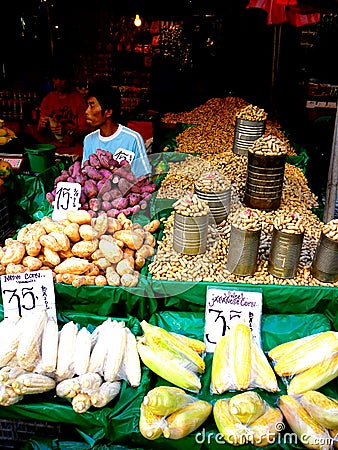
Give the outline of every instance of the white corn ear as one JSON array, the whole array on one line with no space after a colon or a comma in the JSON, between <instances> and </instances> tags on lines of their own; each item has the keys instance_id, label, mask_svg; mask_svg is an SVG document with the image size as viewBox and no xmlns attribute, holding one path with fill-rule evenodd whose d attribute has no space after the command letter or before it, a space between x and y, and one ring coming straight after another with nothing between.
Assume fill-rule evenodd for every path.
<instances>
[{"instance_id":1,"label":"white corn ear","mask_svg":"<svg viewBox=\"0 0 338 450\"><path fill-rule=\"evenodd\" d=\"M74 374L73 362L75 346L76 338L78 332L78 328L76 324L72 321L71 321L63 325L59 334L58 352L57 359L56 375L59 380L67 378L71 378Z\"/></svg>"},{"instance_id":2,"label":"white corn ear","mask_svg":"<svg viewBox=\"0 0 338 450\"><path fill-rule=\"evenodd\" d=\"M11 321L7 322L6 325L2 325L0 352L0 366L2 367L7 365L16 354L19 342L21 331L21 320L15 323ZM7 321L8 319L4 319Z\"/></svg>"},{"instance_id":3,"label":"white corn ear","mask_svg":"<svg viewBox=\"0 0 338 450\"><path fill-rule=\"evenodd\" d=\"M110 329L108 336L108 348L107 355L104 366L104 380L112 382L116 380L122 361L126 345L126 328L120 323Z\"/></svg>"},{"instance_id":4,"label":"white corn ear","mask_svg":"<svg viewBox=\"0 0 338 450\"><path fill-rule=\"evenodd\" d=\"M104 365L108 349L108 342L106 338L107 331L110 327L114 326L114 322L110 318L106 320L93 331L92 336L92 341L94 344L91 352L88 370L90 372L96 372L103 375Z\"/></svg>"},{"instance_id":5,"label":"white corn ear","mask_svg":"<svg viewBox=\"0 0 338 450\"><path fill-rule=\"evenodd\" d=\"M103 382L97 390L92 393L91 397L91 401L92 405L98 408L104 407L106 405L116 397L119 393L121 389L121 381L115 381L113 382Z\"/></svg>"},{"instance_id":6,"label":"white corn ear","mask_svg":"<svg viewBox=\"0 0 338 450\"><path fill-rule=\"evenodd\" d=\"M76 337L74 359L74 371L75 375L81 375L87 372L88 370L90 358L91 348L91 334L86 327L82 327L79 331Z\"/></svg>"},{"instance_id":7,"label":"white corn ear","mask_svg":"<svg viewBox=\"0 0 338 450\"><path fill-rule=\"evenodd\" d=\"M23 330L22 330L16 355L20 366L21 367L29 371L33 370L39 358L41 351L41 341L42 335L47 319L47 314L46 310L38 310L22 319L18 322L24 325Z\"/></svg>"},{"instance_id":8,"label":"white corn ear","mask_svg":"<svg viewBox=\"0 0 338 450\"><path fill-rule=\"evenodd\" d=\"M41 351L41 364L42 370L48 373L55 372L57 360L58 348L58 325L56 320L51 315L47 320L42 336Z\"/></svg>"},{"instance_id":9,"label":"white corn ear","mask_svg":"<svg viewBox=\"0 0 338 450\"><path fill-rule=\"evenodd\" d=\"M135 335L131 332L129 328L126 328L126 343L123 358L122 365L123 371L127 380L132 387L139 387L141 380L141 363L139 355L137 348L137 343Z\"/></svg>"}]
</instances>

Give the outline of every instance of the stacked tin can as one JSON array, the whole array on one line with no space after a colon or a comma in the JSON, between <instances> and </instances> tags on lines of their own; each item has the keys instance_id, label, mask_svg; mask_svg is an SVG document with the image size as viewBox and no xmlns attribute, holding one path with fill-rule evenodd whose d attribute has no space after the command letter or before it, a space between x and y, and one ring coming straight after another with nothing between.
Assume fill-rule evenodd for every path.
<instances>
[{"instance_id":1,"label":"stacked tin can","mask_svg":"<svg viewBox=\"0 0 338 450\"><path fill-rule=\"evenodd\" d=\"M233 152L237 154L247 156L248 152L248 148L252 146L254 142L262 136L265 132L267 113L262 109L254 105L250 104L240 110L236 115L235 130L234 135Z\"/></svg>"}]
</instances>

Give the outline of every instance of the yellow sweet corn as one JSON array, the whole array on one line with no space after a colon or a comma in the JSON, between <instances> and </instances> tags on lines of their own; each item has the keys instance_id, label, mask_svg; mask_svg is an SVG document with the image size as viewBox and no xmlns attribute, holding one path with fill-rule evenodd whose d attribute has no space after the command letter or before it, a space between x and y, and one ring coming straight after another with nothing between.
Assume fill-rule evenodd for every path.
<instances>
[{"instance_id":1,"label":"yellow sweet corn","mask_svg":"<svg viewBox=\"0 0 338 450\"><path fill-rule=\"evenodd\" d=\"M248 439L251 443L257 447L264 447L270 444L274 443L278 435L279 431L284 429L283 422L283 416L281 412L278 408L274 408L267 404L266 404L265 408L265 412L252 423L248 426L250 437Z\"/></svg>"},{"instance_id":2,"label":"yellow sweet corn","mask_svg":"<svg viewBox=\"0 0 338 450\"><path fill-rule=\"evenodd\" d=\"M58 325L56 320L52 316L47 319L44 330L42 335L41 350L41 362L42 368L45 372L50 373L54 372L56 368L58 348Z\"/></svg>"},{"instance_id":3,"label":"yellow sweet corn","mask_svg":"<svg viewBox=\"0 0 338 450\"><path fill-rule=\"evenodd\" d=\"M264 413L265 409L265 403L258 393L251 391L247 391L240 394L235 395L229 399L229 409L230 413L242 423L247 425L253 422L260 416Z\"/></svg>"},{"instance_id":4,"label":"yellow sweet corn","mask_svg":"<svg viewBox=\"0 0 338 450\"><path fill-rule=\"evenodd\" d=\"M275 373L268 360L262 348L253 339L252 342L251 375L251 386L260 388L272 392L277 392L280 390L278 384Z\"/></svg>"},{"instance_id":5,"label":"yellow sweet corn","mask_svg":"<svg viewBox=\"0 0 338 450\"><path fill-rule=\"evenodd\" d=\"M231 382L229 370L229 359L227 351L228 336L224 334L219 340L215 347L212 361L211 378L211 389L212 393L217 394L222 394L231 387Z\"/></svg>"},{"instance_id":6,"label":"yellow sweet corn","mask_svg":"<svg viewBox=\"0 0 338 450\"><path fill-rule=\"evenodd\" d=\"M113 382L104 382L100 385L98 389L91 394L90 399L92 405L97 408L102 408L115 398L119 393L121 389L121 381L115 381Z\"/></svg>"},{"instance_id":7,"label":"yellow sweet corn","mask_svg":"<svg viewBox=\"0 0 338 450\"><path fill-rule=\"evenodd\" d=\"M126 332L126 342L125 349L123 357L122 365L124 373L129 383L132 387L139 387L141 380L141 363L137 348L137 343L135 335L131 332L129 328L125 328Z\"/></svg>"},{"instance_id":8,"label":"yellow sweet corn","mask_svg":"<svg viewBox=\"0 0 338 450\"><path fill-rule=\"evenodd\" d=\"M311 339L316 335L311 335L313 336L305 336L305 337L286 342L278 345L269 350L268 355L271 360L275 362L276 362L282 357L287 354L291 353L295 347L301 345L310 339Z\"/></svg>"},{"instance_id":9,"label":"yellow sweet corn","mask_svg":"<svg viewBox=\"0 0 338 450\"><path fill-rule=\"evenodd\" d=\"M326 384L338 376L338 351L337 353L326 359L321 363L317 364L301 373L294 376L290 381L287 388L287 393L291 395L302 394L309 390L314 390L318 389Z\"/></svg>"},{"instance_id":10,"label":"yellow sweet corn","mask_svg":"<svg viewBox=\"0 0 338 450\"><path fill-rule=\"evenodd\" d=\"M15 379L12 383L12 387L15 393L19 395L34 394L42 393L50 390L54 389L56 384L55 380L45 375L29 372L30 373L25 373L18 376Z\"/></svg>"},{"instance_id":11,"label":"yellow sweet corn","mask_svg":"<svg viewBox=\"0 0 338 450\"><path fill-rule=\"evenodd\" d=\"M178 410L170 415L166 419L166 425L163 430L163 437L176 440L184 437L196 430L201 424L203 424L210 414L212 410L212 405L206 401L200 400L196 400L196 401Z\"/></svg>"},{"instance_id":12,"label":"yellow sweet corn","mask_svg":"<svg viewBox=\"0 0 338 450\"><path fill-rule=\"evenodd\" d=\"M328 397L324 394L320 392L311 390L306 392L302 395L301 395L299 400L301 404L312 417L321 425L329 429L333 429L338 428L338 401Z\"/></svg>"},{"instance_id":13,"label":"yellow sweet corn","mask_svg":"<svg viewBox=\"0 0 338 450\"><path fill-rule=\"evenodd\" d=\"M148 368L161 377L178 387L197 393L201 390L201 383L199 377L194 373L188 370L179 364L178 359L174 359L171 352L159 347L153 348L139 341L137 344L138 351L142 361Z\"/></svg>"},{"instance_id":14,"label":"yellow sweet corn","mask_svg":"<svg viewBox=\"0 0 338 450\"><path fill-rule=\"evenodd\" d=\"M304 446L311 449L330 450L330 436L327 430L316 422L294 397L289 395L282 395L279 399L279 407L293 432L295 432Z\"/></svg>"},{"instance_id":15,"label":"yellow sweet corn","mask_svg":"<svg viewBox=\"0 0 338 450\"><path fill-rule=\"evenodd\" d=\"M83 413L87 411L90 407L91 406L90 395L86 393L78 393L72 400L72 406L74 411L78 413Z\"/></svg>"},{"instance_id":16,"label":"yellow sweet corn","mask_svg":"<svg viewBox=\"0 0 338 450\"><path fill-rule=\"evenodd\" d=\"M160 327L151 325L144 320L140 323L146 339L146 343L151 346L158 346L163 348L177 355L182 359L187 359L190 363L195 365L197 373L203 373L205 369L205 365L204 361L198 353L172 334L164 329Z\"/></svg>"},{"instance_id":17,"label":"yellow sweet corn","mask_svg":"<svg viewBox=\"0 0 338 450\"><path fill-rule=\"evenodd\" d=\"M159 386L149 391L146 395L143 400L143 404L147 406L150 411L157 415L163 416L167 416L189 404L195 401L195 399L180 388L168 386Z\"/></svg>"},{"instance_id":18,"label":"yellow sweet corn","mask_svg":"<svg viewBox=\"0 0 338 450\"><path fill-rule=\"evenodd\" d=\"M224 441L234 446L244 445L246 443L247 435L247 427L244 425L230 413L229 408L229 399L220 399L215 402L213 409L213 413L216 425L220 433L222 434Z\"/></svg>"},{"instance_id":19,"label":"yellow sweet corn","mask_svg":"<svg viewBox=\"0 0 338 450\"><path fill-rule=\"evenodd\" d=\"M233 387L236 390L246 390L250 384L251 362L252 357L251 354L251 347L252 337L250 328L245 324L239 322L231 326L228 336L228 356L230 375Z\"/></svg>"},{"instance_id":20,"label":"yellow sweet corn","mask_svg":"<svg viewBox=\"0 0 338 450\"><path fill-rule=\"evenodd\" d=\"M177 338L192 349L198 353L204 353L206 350L206 345L203 341L180 334L172 332L169 333L173 335L173 336Z\"/></svg>"},{"instance_id":21,"label":"yellow sweet corn","mask_svg":"<svg viewBox=\"0 0 338 450\"><path fill-rule=\"evenodd\" d=\"M20 366L24 369L29 371L33 370L39 358L40 352L42 334L47 320L47 315L46 310L38 310L29 316L29 321L24 318L18 323L24 324L20 337L16 355Z\"/></svg>"},{"instance_id":22,"label":"yellow sweet corn","mask_svg":"<svg viewBox=\"0 0 338 450\"><path fill-rule=\"evenodd\" d=\"M162 416L154 414L147 406L142 403L140 407L140 411L139 428L141 433L143 437L149 440L154 440L158 438L162 435L162 431L165 422Z\"/></svg>"},{"instance_id":23,"label":"yellow sweet corn","mask_svg":"<svg viewBox=\"0 0 338 450\"><path fill-rule=\"evenodd\" d=\"M328 331L329 332L318 333L309 337L307 340L304 340L297 345L292 347L291 351L286 352L277 362L274 367L275 372L282 377L295 375L308 369L328 358L333 354L338 351L338 332Z\"/></svg>"}]
</instances>

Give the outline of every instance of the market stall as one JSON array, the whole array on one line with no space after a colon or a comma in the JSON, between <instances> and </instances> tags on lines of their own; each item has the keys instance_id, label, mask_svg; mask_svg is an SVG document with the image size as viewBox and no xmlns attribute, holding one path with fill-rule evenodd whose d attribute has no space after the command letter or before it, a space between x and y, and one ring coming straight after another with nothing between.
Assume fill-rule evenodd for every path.
<instances>
[{"instance_id":1,"label":"market stall","mask_svg":"<svg viewBox=\"0 0 338 450\"><path fill-rule=\"evenodd\" d=\"M236 211L245 186L245 156L232 153L235 112L248 105L240 99L215 99L193 111L177 116L168 115L165 119L186 124L166 146L174 145L173 152L164 151L153 158L154 176L157 186L147 207L131 217L131 221L144 226L154 220L161 224L154 235L157 243L155 253L140 270L137 284L131 287L120 285L79 285L58 281L54 282L58 329L73 321L80 328L85 327L92 333L109 317L125 324L135 336L141 337L144 333L142 321L203 342L208 289L213 288L223 291L255 292L262 296L260 338L265 354L280 344L311 335L332 330L338 331L337 302L337 282L323 282L315 278L310 270L321 229L320 221L312 211L318 206L316 200L307 187L304 175L306 156L298 155L288 142L288 162L285 171L286 181L279 211L291 206L291 211L297 210L306 221L306 235L304 251L297 266L297 274L290 278L276 277L267 272L267 256L272 240L266 240L259 254L258 269L255 273L244 276L232 274L226 267L231 225L226 220L219 224L212 224L213 242L208 240L205 255L175 254L172 245L172 224L170 220L177 201L189 192L200 173L213 167L230 178L233 190L232 206ZM120 393L102 409L91 408L81 415L74 410L68 398L55 395L54 389L32 396L26 396L12 406L0 406L0 417L21 420L42 420L72 425L81 435L83 443L63 443L61 438L55 441L36 441L36 448L73 445L98 447L102 444L114 444L137 448L218 448L218 430L212 413L199 429L178 440L169 439L161 435L153 440L145 438L140 431L140 410L143 399L150 390L158 386L175 384L163 378L143 363L139 385L133 387L127 380L123 379ZM211 391L212 365L212 353L205 353L205 370L200 375L201 388L193 396L214 405L218 399L229 398L235 394L232 390L217 394ZM282 377L278 377L279 392L272 392L261 387L254 388L270 406L276 406L279 397L287 393L287 381ZM294 444L283 432L268 448L303 448L301 443ZM320 391L333 398L338 398L336 379L332 379L320 386ZM276 210L264 213L265 234L269 235L275 218ZM285 139L275 124L267 123L268 131ZM198 269L190 271L190 264L194 265L204 257L208 271L201 264ZM255 448L251 443L245 443L242 448ZM34 214L35 221L47 220ZM291 432L286 424L285 433ZM222 441L228 449L232 446ZM209 258L216 253L216 260Z\"/></svg>"}]
</instances>

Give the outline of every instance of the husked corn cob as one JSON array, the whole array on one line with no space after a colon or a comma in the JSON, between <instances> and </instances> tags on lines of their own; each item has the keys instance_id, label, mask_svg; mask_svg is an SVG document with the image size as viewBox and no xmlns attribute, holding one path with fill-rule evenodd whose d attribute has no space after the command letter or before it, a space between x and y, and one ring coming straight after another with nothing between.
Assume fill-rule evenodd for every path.
<instances>
[{"instance_id":1,"label":"husked corn cob","mask_svg":"<svg viewBox=\"0 0 338 450\"><path fill-rule=\"evenodd\" d=\"M211 380L211 389L212 393L218 394L222 394L231 387L231 383L229 370L228 365L229 364L228 349L227 345L228 341L228 336L224 334L219 340L215 347L212 361Z\"/></svg>"},{"instance_id":2,"label":"husked corn cob","mask_svg":"<svg viewBox=\"0 0 338 450\"><path fill-rule=\"evenodd\" d=\"M164 426L165 422L164 417L157 415L150 411L148 407L142 403L140 407L140 411L139 428L141 433L143 437L149 440L154 440L158 438L162 435L162 430Z\"/></svg>"},{"instance_id":3,"label":"husked corn cob","mask_svg":"<svg viewBox=\"0 0 338 450\"><path fill-rule=\"evenodd\" d=\"M179 365L178 360L172 358L171 352L159 347L153 348L139 341L137 344L139 354L142 361L148 368L161 377L173 384L184 389L197 393L201 390L201 383L199 377L194 373Z\"/></svg>"},{"instance_id":4,"label":"husked corn cob","mask_svg":"<svg viewBox=\"0 0 338 450\"><path fill-rule=\"evenodd\" d=\"M206 350L206 345L203 341L180 334L172 332L169 333L173 335L173 336L177 338L183 343L187 345L193 350L200 354L205 352Z\"/></svg>"},{"instance_id":5,"label":"husked corn cob","mask_svg":"<svg viewBox=\"0 0 338 450\"><path fill-rule=\"evenodd\" d=\"M59 380L70 378L74 375L74 369L73 365L74 357L75 344L78 331L78 327L72 320L62 326L59 336L58 352L57 359L56 374Z\"/></svg>"},{"instance_id":6,"label":"husked corn cob","mask_svg":"<svg viewBox=\"0 0 338 450\"><path fill-rule=\"evenodd\" d=\"M10 386L12 382L18 376L22 374L27 373L25 370L18 366L14 367L8 366L6 366L0 369L0 385L8 385Z\"/></svg>"},{"instance_id":7,"label":"husked corn cob","mask_svg":"<svg viewBox=\"0 0 338 450\"><path fill-rule=\"evenodd\" d=\"M251 443L257 447L264 447L270 444L274 443L280 430L283 429L283 426L279 425L283 423L283 416L281 412L278 408L274 408L267 404L266 403L265 412L252 423L249 426L249 435L248 439Z\"/></svg>"},{"instance_id":8,"label":"husked corn cob","mask_svg":"<svg viewBox=\"0 0 338 450\"><path fill-rule=\"evenodd\" d=\"M238 322L231 327L228 336L228 356L230 376L234 390L246 390L250 384L251 362L251 347L252 337L250 328L245 324Z\"/></svg>"},{"instance_id":9,"label":"husked corn cob","mask_svg":"<svg viewBox=\"0 0 338 450\"><path fill-rule=\"evenodd\" d=\"M127 336L126 333L126 329L120 322L112 327L107 332L106 337L109 343L106 357L105 361L104 366L103 376L105 381L112 381L116 380L118 372L121 366L123 357L125 352Z\"/></svg>"},{"instance_id":10,"label":"husked corn cob","mask_svg":"<svg viewBox=\"0 0 338 450\"><path fill-rule=\"evenodd\" d=\"M126 341L124 353L122 363L123 370L129 384L133 387L139 387L141 380L141 363L137 348L137 343L135 335L128 329L130 328L125 328L126 334Z\"/></svg>"},{"instance_id":11,"label":"husked corn cob","mask_svg":"<svg viewBox=\"0 0 338 450\"><path fill-rule=\"evenodd\" d=\"M24 325L21 333L16 354L20 367L29 371L33 370L39 358L41 345L41 338L47 319L47 315L46 310L38 310L29 316L29 320L23 319L18 322Z\"/></svg>"},{"instance_id":12,"label":"husked corn cob","mask_svg":"<svg viewBox=\"0 0 338 450\"><path fill-rule=\"evenodd\" d=\"M0 340L1 344L0 349L0 367L6 366L9 362L15 355L18 347L20 334L21 330L19 322L20 319L16 320L9 319L5 319L1 321Z\"/></svg>"},{"instance_id":13,"label":"husked corn cob","mask_svg":"<svg viewBox=\"0 0 338 450\"><path fill-rule=\"evenodd\" d=\"M94 345L91 352L89 365L88 370L90 372L96 372L103 375L104 371L104 366L108 350L109 341L106 336L115 325L115 322L108 319L97 327L92 334L92 343L94 340Z\"/></svg>"},{"instance_id":14,"label":"husked corn cob","mask_svg":"<svg viewBox=\"0 0 338 450\"><path fill-rule=\"evenodd\" d=\"M42 369L46 372L50 373L54 372L56 368L58 348L58 325L56 320L52 316L47 319L42 336L41 349L41 359Z\"/></svg>"},{"instance_id":15,"label":"husked corn cob","mask_svg":"<svg viewBox=\"0 0 338 450\"><path fill-rule=\"evenodd\" d=\"M91 394L90 399L92 405L97 408L102 408L115 398L119 393L121 389L121 381L115 381L113 382L104 382L100 385L98 389Z\"/></svg>"},{"instance_id":16,"label":"husked corn cob","mask_svg":"<svg viewBox=\"0 0 338 450\"><path fill-rule=\"evenodd\" d=\"M260 416L264 413L265 409L265 403L261 397L255 392L251 391L247 391L240 394L235 395L229 399L229 409L230 413L242 423L248 425L256 420Z\"/></svg>"},{"instance_id":17,"label":"husked corn cob","mask_svg":"<svg viewBox=\"0 0 338 450\"><path fill-rule=\"evenodd\" d=\"M312 334L309 336L304 336L304 337L280 344L272 348L268 353L269 358L276 362L285 357L292 354L294 350L298 347L298 349L301 347L305 349L310 348L315 339L320 336L323 340L329 344L335 341L335 336L333 331L321 331L323 332ZM307 347L303 347L304 344Z\"/></svg>"},{"instance_id":18,"label":"husked corn cob","mask_svg":"<svg viewBox=\"0 0 338 450\"><path fill-rule=\"evenodd\" d=\"M157 415L163 416L167 416L196 400L193 397L185 393L185 391L181 389L176 387L166 386L159 386L149 391L146 395L143 400L143 404L147 406L150 411Z\"/></svg>"},{"instance_id":19,"label":"husked corn cob","mask_svg":"<svg viewBox=\"0 0 338 450\"><path fill-rule=\"evenodd\" d=\"M332 380L338 376L338 351L337 353L310 368L301 373L298 374L291 378L287 388L287 393L291 395L302 394L309 390L314 390L318 389L328 383Z\"/></svg>"},{"instance_id":20,"label":"husked corn cob","mask_svg":"<svg viewBox=\"0 0 338 450\"><path fill-rule=\"evenodd\" d=\"M329 429L333 429L338 428L338 401L328 397L324 394L320 392L311 390L306 392L301 396L299 400L301 404L306 410L318 423L324 427Z\"/></svg>"},{"instance_id":21,"label":"husked corn cob","mask_svg":"<svg viewBox=\"0 0 338 450\"><path fill-rule=\"evenodd\" d=\"M59 382L56 386L56 393L59 397L63 398L65 397L70 398L74 398L79 392L80 394L81 388L79 378L80 377L73 377L75 378L66 379Z\"/></svg>"},{"instance_id":22,"label":"husked corn cob","mask_svg":"<svg viewBox=\"0 0 338 450\"><path fill-rule=\"evenodd\" d=\"M31 372L23 374L16 377L12 383L12 387L15 393L19 395L34 394L42 393L50 390L54 389L56 384L54 380L46 375Z\"/></svg>"},{"instance_id":23,"label":"husked corn cob","mask_svg":"<svg viewBox=\"0 0 338 450\"><path fill-rule=\"evenodd\" d=\"M329 332L318 333L309 337L309 339L302 341L298 346L293 346L291 351L284 353L277 362L274 367L275 372L282 377L295 375L308 369L328 358L334 353L338 352L338 332L328 331Z\"/></svg>"},{"instance_id":24,"label":"husked corn cob","mask_svg":"<svg viewBox=\"0 0 338 450\"><path fill-rule=\"evenodd\" d=\"M91 334L86 327L82 327L78 332L76 336L74 352L74 371L75 375L80 375L85 374L88 370L90 358L91 348Z\"/></svg>"},{"instance_id":25,"label":"husked corn cob","mask_svg":"<svg viewBox=\"0 0 338 450\"><path fill-rule=\"evenodd\" d=\"M204 361L198 353L172 334L164 329L160 327L151 325L144 320L140 324L144 333L146 339L146 343L151 346L158 346L168 350L173 353L177 354L182 359L186 359L190 362L196 366L196 372L203 373L205 369L205 365Z\"/></svg>"},{"instance_id":26,"label":"husked corn cob","mask_svg":"<svg viewBox=\"0 0 338 450\"><path fill-rule=\"evenodd\" d=\"M297 435L305 447L312 449L329 450L330 448L329 442L330 438L328 431L323 427L317 423L295 398L289 395L282 395L279 399L279 407L281 410L290 427Z\"/></svg>"},{"instance_id":27,"label":"husked corn cob","mask_svg":"<svg viewBox=\"0 0 338 450\"><path fill-rule=\"evenodd\" d=\"M88 393L89 395L100 387L103 381L101 377L98 373L92 373L88 372L79 376L78 379L80 387L80 393Z\"/></svg>"},{"instance_id":28,"label":"husked corn cob","mask_svg":"<svg viewBox=\"0 0 338 450\"><path fill-rule=\"evenodd\" d=\"M2 385L1 387L0 385L0 406L9 406L14 404L18 402L23 399L24 396L16 393L11 386L6 386Z\"/></svg>"},{"instance_id":29,"label":"husked corn cob","mask_svg":"<svg viewBox=\"0 0 338 450\"><path fill-rule=\"evenodd\" d=\"M261 388L271 392L276 392L280 391L275 373L268 360L262 348L253 339L252 342L251 375L251 386Z\"/></svg>"},{"instance_id":30,"label":"husked corn cob","mask_svg":"<svg viewBox=\"0 0 338 450\"><path fill-rule=\"evenodd\" d=\"M196 401L178 410L170 415L166 419L166 425L163 430L163 437L176 440L184 437L196 430L201 424L203 424L210 414L212 410L212 405L206 401L200 400L196 400Z\"/></svg>"},{"instance_id":31,"label":"husked corn cob","mask_svg":"<svg viewBox=\"0 0 338 450\"><path fill-rule=\"evenodd\" d=\"M90 407L91 406L90 395L85 393L79 393L73 398L71 403L72 403L73 410L78 413L85 413Z\"/></svg>"},{"instance_id":32,"label":"husked corn cob","mask_svg":"<svg viewBox=\"0 0 338 450\"><path fill-rule=\"evenodd\" d=\"M216 425L220 433L222 434L224 441L234 446L243 445L246 441L247 431L247 427L242 424L242 423L231 414L229 410L229 399L220 399L215 402L213 409L213 413Z\"/></svg>"}]
</instances>

